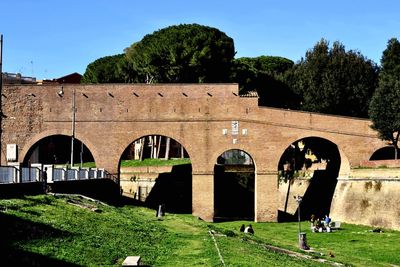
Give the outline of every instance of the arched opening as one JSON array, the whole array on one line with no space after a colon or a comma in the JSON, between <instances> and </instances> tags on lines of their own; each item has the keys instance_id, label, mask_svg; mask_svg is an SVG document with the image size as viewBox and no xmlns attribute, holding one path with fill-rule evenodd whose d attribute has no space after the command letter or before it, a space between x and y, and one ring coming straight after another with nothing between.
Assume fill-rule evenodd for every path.
<instances>
[{"instance_id":1,"label":"arched opening","mask_svg":"<svg viewBox=\"0 0 400 267\"><path fill-rule=\"evenodd\" d=\"M255 174L255 166L253 160L249 154L242 150L234 149L223 152L218 158L214 168L214 221L248 220L254 220L254 196Z\"/></svg>"},{"instance_id":2,"label":"arched opening","mask_svg":"<svg viewBox=\"0 0 400 267\"><path fill-rule=\"evenodd\" d=\"M23 165L26 166L30 164L39 163L45 164L64 165L71 165L71 136L61 135L53 135L44 138L35 143L28 151L23 161ZM74 139L74 143L73 156L74 166L78 166L95 167L94 159L92 154L88 148L82 142L77 139Z\"/></svg>"},{"instance_id":3,"label":"arched opening","mask_svg":"<svg viewBox=\"0 0 400 267\"><path fill-rule=\"evenodd\" d=\"M191 214L192 210L192 168L189 155L184 147L177 141L169 137L160 135L151 135L140 137L127 146L120 159L119 171L120 175L120 185L124 196L136 200L148 207L156 209L160 205L164 205L166 211L173 213L186 213Z\"/></svg>"},{"instance_id":4,"label":"arched opening","mask_svg":"<svg viewBox=\"0 0 400 267\"><path fill-rule=\"evenodd\" d=\"M340 153L338 147L330 141L319 137L307 137L290 144L281 156L278 167L279 191L279 221L286 221L297 220L298 204L295 199L296 196L302 196L302 201L300 207L301 220L308 220L312 214L320 218L330 213L331 204L336 185L341 163Z\"/></svg>"},{"instance_id":5,"label":"arched opening","mask_svg":"<svg viewBox=\"0 0 400 267\"><path fill-rule=\"evenodd\" d=\"M395 149L397 149L393 146L385 146L387 147L383 147L375 151L370 158L371 161L380 160L391 160L395 159L395 154L396 156ZM397 152L398 158L400 154L400 150L397 150Z\"/></svg>"}]
</instances>

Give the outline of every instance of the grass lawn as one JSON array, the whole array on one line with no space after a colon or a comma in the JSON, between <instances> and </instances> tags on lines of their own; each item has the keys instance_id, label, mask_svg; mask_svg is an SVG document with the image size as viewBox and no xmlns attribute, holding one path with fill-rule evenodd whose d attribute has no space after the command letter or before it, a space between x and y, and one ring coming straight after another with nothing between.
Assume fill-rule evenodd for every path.
<instances>
[{"instance_id":1,"label":"grass lawn","mask_svg":"<svg viewBox=\"0 0 400 267\"><path fill-rule=\"evenodd\" d=\"M179 158L166 160L162 159L152 159L148 158L141 161L139 160L122 160L121 163L121 167L128 167L149 166L169 166L186 164L190 164L191 162L189 158Z\"/></svg>"},{"instance_id":2,"label":"grass lawn","mask_svg":"<svg viewBox=\"0 0 400 267\"><path fill-rule=\"evenodd\" d=\"M400 231L384 230L384 233L376 233L371 231L371 227L347 224L342 223L341 229L330 233L314 233L310 231L310 222L302 222L301 227L307 236L307 242L313 251L311 255L317 256L322 254L322 258L333 260L347 265L360 266L381 266L400 265L400 255L398 252L400 248ZM252 223L255 234L254 239L260 242L296 251L297 250L297 243L298 223ZM247 222L227 222L215 224L220 228L227 230L234 230L242 223L249 223ZM330 253L334 257L328 257Z\"/></svg>"},{"instance_id":3,"label":"grass lawn","mask_svg":"<svg viewBox=\"0 0 400 267\"><path fill-rule=\"evenodd\" d=\"M242 221L219 223L208 223L190 215L174 214L167 213L162 220L157 220L154 210L130 205L114 207L76 197L41 195L15 199L0 199L0 254L3 266L120 266L126 256L140 255L144 264L155 266L223 266L218 250L226 266L323 266L328 264L300 257L292 257L285 254L274 252L267 248L272 245L298 252L302 252L297 247L297 223L252 223L255 232L255 236L245 236L239 231L240 224L250 224ZM368 227L344 224L342 229L332 233L311 233L307 221L301 224L307 235L308 244L314 249L315 253L304 253L314 257L356 266L389 266L393 264L400 265L400 231L385 231L381 233L370 232ZM335 257L328 257L329 251Z\"/></svg>"},{"instance_id":4,"label":"grass lawn","mask_svg":"<svg viewBox=\"0 0 400 267\"><path fill-rule=\"evenodd\" d=\"M82 165L83 168L96 168L95 162L83 162ZM64 168L68 167L69 169L70 165L71 164L55 164L54 167L59 168ZM81 167L81 164L79 163L74 163L73 167Z\"/></svg>"},{"instance_id":5,"label":"grass lawn","mask_svg":"<svg viewBox=\"0 0 400 267\"><path fill-rule=\"evenodd\" d=\"M161 159L145 159L141 161L139 160L122 160L120 166L123 167L129 167L150 166L169 166L186 164L190 164L191 162L189 158L175 158L167 160ZM95 162L84 162L81 167L88 168L94 168L96 167ZM80 163L76 163L75 162L74 167L80 167L81 165ZM61 167L65 167L66 165L59 164L54 166Z\"/></svg>"}]
</instances>

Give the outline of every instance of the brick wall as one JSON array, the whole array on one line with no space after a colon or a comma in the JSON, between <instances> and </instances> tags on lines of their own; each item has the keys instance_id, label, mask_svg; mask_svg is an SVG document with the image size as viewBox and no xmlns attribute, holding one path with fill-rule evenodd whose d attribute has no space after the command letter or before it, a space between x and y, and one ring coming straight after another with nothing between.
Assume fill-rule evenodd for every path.
<instances>
[{"instance_id":1,"label":"brick wall","mask_svg":"<svg viewBox=\"0 0 400 267\"><path fill-rule=\"evenodd\" d=\"M1 148L1 163L5 164L6 144L18 144L18 161L22 162L31 147L40 140L48 136L56 134L71 135L72 115L72 97L75 93L76 123L76 138L84 143L92 153L98 167L102 167L117 175L119 168L119 161L124 150L131 142L145 135L162 135L171 137L183 145L191 158L193 178L193 213L209 220L213 217L213 181L211 178L217 157L223 152L230 149L241 149L250 154L256 164L256 221L274 221L277 217L278 196L276 174L279 160L283 152L292 142L307 137L322 137L338 145L342 162L340 175L345 176L349 174L351 167L360 165L362 161L368 160L374 151L384 146L375 133L369 126L370 122L366 120L262 107L257 107L257 98L239 98L237 84L166 84L152 85L134 84L68 85L6 85L3 89L3 110ZM239 134L232 135L232 121L239 121ZM63 96L57 94L62 88ZM228 134L223 134L225 128Z\"/></svg>"},{"instance_id":2,"label":"brick wall","mask_svg":"<svg viewBox=\"0 0 400 267\"><path fill-rule=\"evenodd\" d=\"M391 175L386 171L386 176L382 176L382 172L378 169L378 173L372 173L376 170L369 170L369 177L364 177L340 178L336 187L335 194L332 201L331 213L331 217L337 220L357 224L369 225L375 227L380 227L400 230L400 223L398 219L400 214L400 208L397 204L400 200L400 196L398 193L400 189L399 169Z\"/></svg>"}]
</instances>

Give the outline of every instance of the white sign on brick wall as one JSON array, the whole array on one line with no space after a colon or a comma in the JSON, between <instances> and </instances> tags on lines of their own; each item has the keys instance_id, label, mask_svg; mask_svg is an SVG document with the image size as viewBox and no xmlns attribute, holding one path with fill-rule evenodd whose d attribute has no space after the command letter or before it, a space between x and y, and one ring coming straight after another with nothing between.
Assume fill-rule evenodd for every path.
<instances>
[{"instance_id":1,"label":"white sign on brick wall","mask_svg":"<svg viewBox=\"0 0 400 267\"><path fill-rule=\"evenodd\" d=\"M15 144L7 144L7 161L16 161L17 159L17 145Z\"/></svg>"},{"instance_id":2,"label":"white sign on brick wall","mask_svg":"<svg viewBox=\"0 0 400 267\"><path fill-rule=\"evenodd\" d=\"M233 121L231 122L232 130L232 135L238 135L239 131L239 122L237 121Z\"/></svg>"}]
</instances>

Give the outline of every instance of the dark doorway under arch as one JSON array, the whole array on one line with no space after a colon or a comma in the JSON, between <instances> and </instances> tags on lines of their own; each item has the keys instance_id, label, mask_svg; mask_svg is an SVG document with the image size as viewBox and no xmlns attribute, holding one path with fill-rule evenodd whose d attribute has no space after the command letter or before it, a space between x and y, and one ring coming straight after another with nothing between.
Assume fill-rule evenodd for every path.
<instances>
[{"instance_id":1,"label":"dark doorway under arch","mask_svg":"<svg viewBox=\"0 0 400 267\"><path fill-rule=\"evenodd\" d=\"M279 221L290 221L297 220L297 206L293 206L296 202L292 199L299 195L303 197L300 207L301 220L308 220L312 214L321 218L325 215L329 215L332 200L336 185L341 163L340 153L337 146L329 140L317 137L307 137L293 143L286 149L281 157L278 168L279 176L279 186L287 186L287 191L285 193L285 201L283 210L279 210ZM291 203L292 209L287 206ZM303 191L298 188L303 188Z\"/></svg>"},{"instance_id":2,"label":"dark doorway under arch","mask_svg":"<svg viewBox=\"0 0 400 267\"><path fill-rule=\"evenodd\" d=\"M221 154L218 158L214 168L214 221L250 220L254 220L254 195L255 173L255 168L254 163L250 155L243 151L236 149L232 149Z\"/></svg>"},{"instance_id":3,"label":"dark doorway under arch","mask_svg":"<svg viewBox=\"0 0 400 267\"><path fill-rule=\"evenodd\" d=\"M119 171L120 175L120 183L124 195L139 202L141 204L150 208L157 209L159 205L164 205L165 211L173 213L177 213L192 214L192 168L189 155L184 147L178 142L170 137L158 135L149 135L137 139L127 146L120 159Z\"/></svg>"},{"instance_id":4,"label":"dark doorway under arch","mask_svg":"<svg viewBox=\"0 0 400 267\"><path fill-rule=\"evenodd\" d=\"M28 151L23 161L23 165L26 166L30 163L55 164L64 165L70 164L71 158L71 137L63 135L53 135L44 138L35 143ZM93 156L89 149L83 143L77 139L74 139L74 165L78 165L81 163L94 162Z\"/></svg>"},{"instance_id":5,"label":"dark doorway under arch","mask_svg":"<svg viewBox=\"0 0 400 267\"><path fill-rule=\"evenodd\" d=\"M375 151L370 158L371 161L378 160L391 160L395 159L395 149L397 149L393 146L385 146L387 147L383 147ZM397 152L398 158L400 154L400 149L398 149Z\"/></svg>"}]
</instances>

